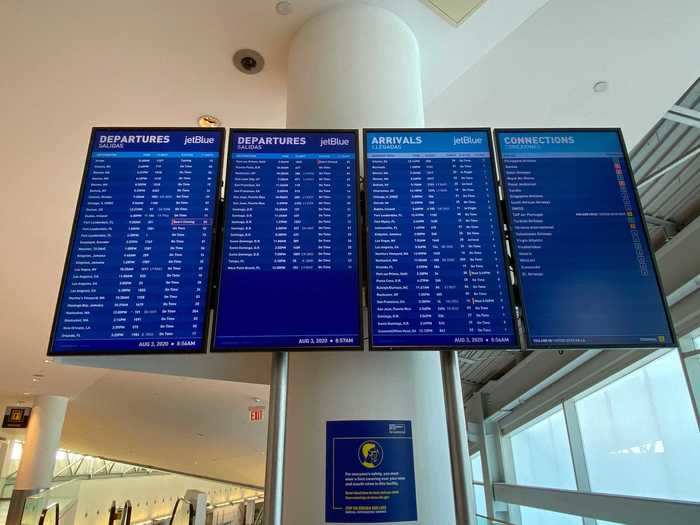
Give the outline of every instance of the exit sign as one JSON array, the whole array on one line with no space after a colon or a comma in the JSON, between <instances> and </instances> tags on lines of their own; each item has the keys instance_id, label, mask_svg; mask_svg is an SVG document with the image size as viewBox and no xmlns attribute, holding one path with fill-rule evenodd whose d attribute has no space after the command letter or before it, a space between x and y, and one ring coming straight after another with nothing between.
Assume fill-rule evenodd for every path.
<instances>
[{"instance_id":1,"label":"exit sign","mask_svg":"<svg viewBox=\"0 0 700 525\"><path fill-rule=\"evenodd\" d=\"M263 421L264 417L264 406L254 406L249 408L249 422L259 422Z\"/></svg>"}]
</instances>

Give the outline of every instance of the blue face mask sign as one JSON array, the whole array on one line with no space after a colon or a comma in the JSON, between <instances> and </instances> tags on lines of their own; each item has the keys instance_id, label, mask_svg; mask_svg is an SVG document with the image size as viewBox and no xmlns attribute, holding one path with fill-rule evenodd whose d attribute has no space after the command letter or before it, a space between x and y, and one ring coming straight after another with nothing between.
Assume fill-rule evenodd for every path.
<instances>
[{"instance_id":1,"label":"blue face mask sign","mask_svg":"<svg viewBox=\"0 0 700 525\"><path fill-rule=\"evenodd\" d=\"M368 523L417 522L417 511L411 421L327 421L326 429L326 523Z\"/></svg>"}]
</instances>

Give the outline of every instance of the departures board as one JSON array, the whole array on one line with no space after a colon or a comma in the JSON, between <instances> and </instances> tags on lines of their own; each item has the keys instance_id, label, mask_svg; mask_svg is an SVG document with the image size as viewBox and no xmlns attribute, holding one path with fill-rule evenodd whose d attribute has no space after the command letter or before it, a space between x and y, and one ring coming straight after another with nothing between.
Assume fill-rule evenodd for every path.
<instances>
[{"instance_id":1,"label":"departures board","mask_svg":"<svg viewBox=\"0 0 700 525\"><path fill-rule=\"evenodd\" d=\"M370 313L370 343L372 349L501 348L518 348L518 341L510 283L506 268L504 237L489 129L411 130L365 130L366 175L367 179Z\"/></svg>"},{"instance_id":2,"label":"departures board","mask_svg":"<svg viewBox=\"0 0 700 525\"><path fill-rule=\"evenodd\" d=\"M616 129L495 130L510 224L512 228L516 266L524 310L525 327L528 335L528 348L605 348L660 347L675 346L675 337L659 279L621 133Z\"/></svg>"},{"instance_id":3,"label":"departures board","mask_svg":"<svg viewBox=\"0 0 700 525\"><path fill-rule=\"evenodd\" d=\"M213 351L301 349L361 349L361 339L358 223L358 144L357 131L231 130L225 196L225 217Z\"/></svg>"},{"instance_id":4,"label":"departures board","mask_svg":"<svg viewBox=\"0 0 700 525\"><path fill-rule=\"evenodd\" d=\"M223 153L224 130L192 128L95 128L92 133L49 346L49 355L106 355L130 353L204 352L212 249Z\"/></svg>"}]
</instances>

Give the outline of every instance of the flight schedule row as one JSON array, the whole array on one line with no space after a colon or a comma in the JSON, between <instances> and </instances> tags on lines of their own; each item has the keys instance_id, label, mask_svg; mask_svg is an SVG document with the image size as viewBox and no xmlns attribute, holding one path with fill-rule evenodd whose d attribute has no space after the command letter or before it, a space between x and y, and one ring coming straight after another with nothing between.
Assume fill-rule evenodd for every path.
<instances>
[{"instance_id":1,"label":"flight schedule row","mask_svg":"<svg viewBox=\"0 0 700 525\"><path fill-rule=\"evenodd\" d=\"M513 346L515 342L513 315L506 273L497 198L487 133L414 134L368 134L367 170L371 245L370 254L372 317L372 345L389 347L412 346L428 347L462 345L466 347L493 346Z\"/></svg>"}]
</instances>

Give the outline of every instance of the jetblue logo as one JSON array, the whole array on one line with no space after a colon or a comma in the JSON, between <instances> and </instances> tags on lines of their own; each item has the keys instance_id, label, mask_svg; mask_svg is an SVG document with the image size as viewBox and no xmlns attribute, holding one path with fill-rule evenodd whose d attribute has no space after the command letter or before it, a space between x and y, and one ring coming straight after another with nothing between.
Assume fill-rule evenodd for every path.
<instances>
[{"instance_id":1,"label":"jetblue logo","mask_svg":"<svg viewBox=\"0 0 700 525\"><path fill-rule=\"evenodd\" d=\"M320 147L329 146L350 146L350 139L343 139L336 137L331 137L329 138L322 138L320 142Z\"/></svg>"},{"instance_id":2,"label":"jetblue logo","mask_svg":"<svg viewBox=\"0 0 700 525\"><path fill-rule=\"evenodd\" d=\"M479 137L465 136L453 137L453 145L468 145L470 144L475 145L479 145L483 143L483 138Z\"/></svg>"},{"instance_id":3,"label":"jetblue logo","mask_svg":"<svg viewBox=\"0 0 700 525\"><path fill-rule=\"evenodd\" d=\"M200 144L214 144L214 137L209 137L198 135L192 136L185 137L184 143L185 145Z\"/></svg>"}]
</instances>

